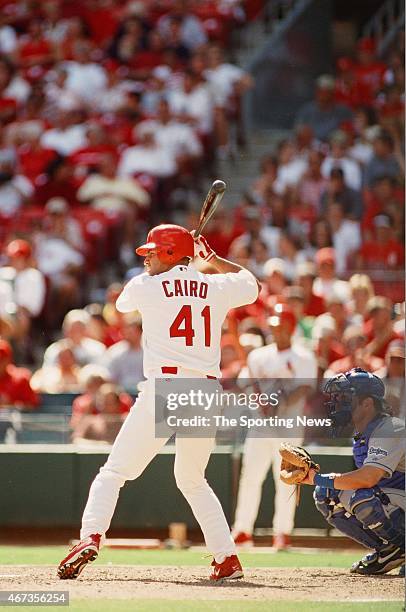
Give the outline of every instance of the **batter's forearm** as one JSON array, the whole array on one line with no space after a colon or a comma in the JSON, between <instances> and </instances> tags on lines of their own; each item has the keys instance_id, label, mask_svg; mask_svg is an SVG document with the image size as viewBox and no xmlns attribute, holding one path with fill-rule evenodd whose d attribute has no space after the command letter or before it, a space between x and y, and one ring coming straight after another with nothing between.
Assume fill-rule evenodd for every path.
<instances>
[{"instance_id":1,"label":"batter's forearm","mask_svg":"<svg viewBox=\"0 0 406 612\"><path fill-rule=\"evenodd\" d=\"M217 272L222 273L237 273L245 268L228 260L215 255L215 256L211 258L210 263L216 270Z\"/></svg>"}]
</instances>

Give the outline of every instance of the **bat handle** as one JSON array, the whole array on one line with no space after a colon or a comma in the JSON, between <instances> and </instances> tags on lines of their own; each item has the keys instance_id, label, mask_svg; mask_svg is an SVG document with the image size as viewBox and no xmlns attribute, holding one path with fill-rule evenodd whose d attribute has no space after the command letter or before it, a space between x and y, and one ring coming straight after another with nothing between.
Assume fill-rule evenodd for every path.
<instances>
[{"instance_id":1,"label":"bat handle","mask_svg":"<svg viewBox=\"0 0 406 612\"><path fill-rule=\"evenodd\" d=\"M204 228L206 224L207 223L201 222L200 221L198 228L195 230L193 238L196 239L200 236L202 231Z\"/></svg>"}]
</instances>

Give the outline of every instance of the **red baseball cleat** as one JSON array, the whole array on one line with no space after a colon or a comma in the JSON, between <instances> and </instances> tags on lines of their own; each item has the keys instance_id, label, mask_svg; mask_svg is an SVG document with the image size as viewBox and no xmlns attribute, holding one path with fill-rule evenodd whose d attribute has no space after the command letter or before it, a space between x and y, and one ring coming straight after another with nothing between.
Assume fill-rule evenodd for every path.
<instances>
[{"instance_id":1,"label":"red baseball cleat","mask_svg":"<svg viewBox=\"0 0 406 612\"><path fill-rule=\"evenodd\" d=\"M58 567L58 575L60 579L76 579L86 564L93 561L97 558L100 544L101 534L94 534L81 541L70 549L69 553L60 563Z\"/></svg>"},{"instance_id":2,"label":"red baseball cleat","mask_svg":"<svg viewBox=\"0 0 406 612\"><path fill-rule=\"evenodd\" d=\"M291 542L290 536L286 534L278 534L273 537L273 547L275 550L280 551L286 550L290 548Z\"/></svg>"},{"instance_id":3,"label":"red baseball cleat","mask_svg":"<svg viewBox=\"0 0 406 612\"><path fill-rule=\"evenodd\" d=\"M210 574L210 579L214 581L218 581L236 579L243 578L244 574L243 573L242 567L238 558L235 554L225 558L225 560L221 563L217 563L214 559L211 565L214 567L211 576Z\"/></svg>"},{"instance_id":4,"label":"red baseball cleat","mask_svg":"<svg viewBox=\"0 0 406 612\"><path fill-rule=\"evenodd\" d=\"M249 534L244 532L239 532L235 535L234 540L235 544L241 546L245 545L252 546L253 542L252 535Z\"/></svg>"}]
</instances>

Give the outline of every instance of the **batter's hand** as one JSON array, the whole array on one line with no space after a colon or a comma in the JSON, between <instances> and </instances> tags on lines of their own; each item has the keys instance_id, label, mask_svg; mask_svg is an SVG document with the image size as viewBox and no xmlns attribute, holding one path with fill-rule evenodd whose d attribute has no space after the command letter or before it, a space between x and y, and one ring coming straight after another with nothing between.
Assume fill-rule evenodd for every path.
<instances>
[{"instance_id":1,"label":"batter's hand","mask_svg":"<svg viewBox=\"0 0 406 612\"><path fill-rule=\"evenodd\" d=\"M209 262L212 258L216 256L216 254L210 246L205 238L201 235L194 239L195 243L194 248L194 253L195 257L198 257L207 262ZM194 238L194 229L191 233Z\"/></svg>"}]
</instances>

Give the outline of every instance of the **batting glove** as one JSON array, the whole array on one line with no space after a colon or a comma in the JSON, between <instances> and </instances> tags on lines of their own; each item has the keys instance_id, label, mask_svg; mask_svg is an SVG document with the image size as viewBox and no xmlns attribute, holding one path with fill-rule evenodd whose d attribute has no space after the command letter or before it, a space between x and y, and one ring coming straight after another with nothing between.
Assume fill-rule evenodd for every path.
<instances>
[{"instance_id":1,"label":"batting glove","mask_svg":"<svg viewBox=\"0 0 406 612\"><path fill-rule=\"evenodd\" d=\"M207 241L204 237L200 235L200 236L194 239L195 242L194 247L194 253L195 257L198 257L207 262L209 262L212 258L216 256L216 254L210 246ZM194 236L194 232L192 232L193 238Z\"/></svg>"}]
</instances>

